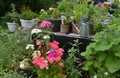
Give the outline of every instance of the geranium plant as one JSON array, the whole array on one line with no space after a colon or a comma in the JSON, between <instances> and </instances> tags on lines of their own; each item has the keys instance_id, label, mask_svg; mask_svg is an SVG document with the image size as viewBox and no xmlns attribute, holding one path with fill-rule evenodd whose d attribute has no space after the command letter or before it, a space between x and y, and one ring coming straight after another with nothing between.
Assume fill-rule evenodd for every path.
<instances>
[{"instance_id":1,"label":"geranium plant","mask_svg":"<svg viewBox=\"0 0 120 78\"><path fill-rule=\"evenodd\" d=\"M100 32L95 34L94 40L93 44L92 42L89 46L88 45L86 51L81 54L85 57L86 57L87 61L85 65L85 67L83 67L83 69L89 71L90 78L118 78L120 77L119 72L120 74L120 66L119 68L120 60L120 53L119 49L120 45L120 35L119 31L120 33L119 26L120 28L119 23L120 25L119 20L119 18L113 18L110 23L111 24L108 24L104 30Z\"/></svg>"},{"instance_id":2,"label":"geranium plant","mask_svg":"<svg viewBox=\"0 0 120 78\"><path fill-rule=\"evenodd\" d=\"M26 49L34 49L32 56L32 59L31 59L33 66L33 68L36 72L38 76L38 78L65 78L65 75L63 74L62 73L64 65L62 61L61 62L61 58L62 56L64 51L62 47L61 49L59 46L59 42L55 41L50 41L49 30L46 30L50 28L52 24L50 24L52 23L48 21L44 21L39 24L39 25L41 29L33 29L31 32L31 33L34 37L34 39L35 45L33 45L31 44L26 47Z\"/></svg>"}]
</instances>

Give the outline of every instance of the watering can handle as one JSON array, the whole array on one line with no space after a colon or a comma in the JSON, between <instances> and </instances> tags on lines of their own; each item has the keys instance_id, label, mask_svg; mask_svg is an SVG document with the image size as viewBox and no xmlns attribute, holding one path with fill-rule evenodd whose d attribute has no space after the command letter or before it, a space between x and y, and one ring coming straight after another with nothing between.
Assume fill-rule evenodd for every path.
<instances>
[{"instance_id":1,"label":"watering can handle","mask_svg":"<svg viewBox=\"0 0 120 78\"><path fill-rule=\"evenodd\" d=\"M80 28L79 30L76 25L72 20L72 25L76 30L78 34L80 32Z\"/></svg>"}]
</instances>

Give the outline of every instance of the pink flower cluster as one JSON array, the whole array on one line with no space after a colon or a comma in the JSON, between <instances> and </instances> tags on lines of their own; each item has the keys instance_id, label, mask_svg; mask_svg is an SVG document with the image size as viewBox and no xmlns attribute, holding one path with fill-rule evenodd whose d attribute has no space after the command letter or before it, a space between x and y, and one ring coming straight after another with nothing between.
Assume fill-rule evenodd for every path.
<instances>
[{"instance_id":1,"label":"pink flower cluster","mask_svg":"<svg viewBox=\"0 0 120 78\"><path fill-rule=\"evenodd\" d=\"M43 21L38 25L42 28L43 28L47 27L50 28L52 24L50 21Z\"/></svg>"},{"instance_id":2,"label":"pink flower cluster","mask_svg":"<svg viewBox=\"0 0 120 78\"><path fill-rule=\"evenodd\" d=\"M37 65L38 67L39 65L40 70L41 69L49 68L49 65L51 65L56 62L58 62L59 67L60 66L64 66L64 64L60 61L64 51L62 47L61 49L59 46L59 42L56 41L50 42L49 41L48 45L44 45L44 46L48 47L44 49L50 48L49 49L49 50L40 50L41 54L41 56L35 56L35 59L34 57L32 62L36 68ZM37 41L37 45L41 44L42 42ZM41 48L39 47L41 49L42 49L43 46L41 46Z\"/></svg>"},{"instance_id":3,"label":"pink flower cluster","mask_svg":"<svg viewBox=\"0 0 120 78\"><path fill-rule=\"evenodd\" d=\"M34 66L39 66L41 70L42 69L49 67L48 66L47 60L43 57L39 57L37 56L33 59L32 64L33 62Z\"/></svg>"},{"instance_id":4,"label":"pink flower cluster","mask_svg":"<svg viewBox=\"0 0 120 78\"><path fill-rule=\"evenodd\" d=\"M61 47L60 49L58 45L59 43L56 41L52 41L54 42L50 42L49 45L51 49L52 50L48 51L48 56L47 57L49 62L52 64L52 63L60 61L64 51Z\"/></svg>"}]
</instances>

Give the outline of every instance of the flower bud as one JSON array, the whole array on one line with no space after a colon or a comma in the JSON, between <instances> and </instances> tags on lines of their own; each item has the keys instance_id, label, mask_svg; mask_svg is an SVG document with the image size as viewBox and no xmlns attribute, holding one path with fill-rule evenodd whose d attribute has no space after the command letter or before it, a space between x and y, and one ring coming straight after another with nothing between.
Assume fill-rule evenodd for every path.
<instances>
[{"instance_id":1,"label":"flower bud","mask_svg":"<svg viewBox=\"0 0 120 78\"><path fill-rule=\"evenodd\" d=\"M94 75L93 78L97 78L97 75Z\"/></svg>"},{"instance_id":2,"label":"flower bud","mask_svg":"<svg viewBox=\"0 0 120 78\"><path fill-rule=\"evenodd\" d=\"M104 72L104 76L108 76L110 74L108 72Z\"/></svg>"},{"instance_id":3,"label":"flower bud","mask_svg":"<svg viewBox=\"0 0 120 78\"><path fill-rule=\"evenodd\" d=\"M26 66L22 63L21 62L19 67L22 69L26 68L24 67Z\"/></svg>"}]
</instances>

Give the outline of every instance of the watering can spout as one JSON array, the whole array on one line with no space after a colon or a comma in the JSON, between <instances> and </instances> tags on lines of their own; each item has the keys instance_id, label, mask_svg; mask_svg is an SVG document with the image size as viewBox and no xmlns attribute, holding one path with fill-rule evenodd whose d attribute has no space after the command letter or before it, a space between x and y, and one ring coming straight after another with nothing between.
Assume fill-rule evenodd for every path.
<instances>
[{"instance_id":1,"label":"watering can spout","mask_svg":"<svg viewBox=\"0 0 120 78\"><path fill-rule=\"evenodd\" d=\"M90 29L89 25L87 21L87 17L85 16L83 16L82 21L82 23L80 23L80 28L77 27L74 21L72 21L72 25L76 30L80 36L84 37L88 37L90 34Z\"/></svg>"},{"instance_id":2,"label":"watering can spout","mask_svg":"<svg viewBox=\"0 0 120 78\"><path fill-rule=\"evenodd\" d=\"M75 29L77 32L78 34L80 31L80 30L72 20L72 25Z\"/></svg>"}]
</instances>

